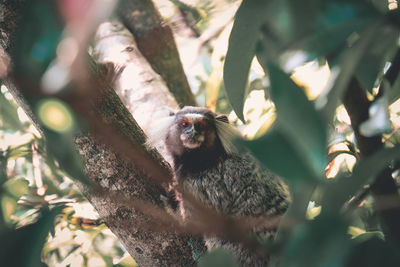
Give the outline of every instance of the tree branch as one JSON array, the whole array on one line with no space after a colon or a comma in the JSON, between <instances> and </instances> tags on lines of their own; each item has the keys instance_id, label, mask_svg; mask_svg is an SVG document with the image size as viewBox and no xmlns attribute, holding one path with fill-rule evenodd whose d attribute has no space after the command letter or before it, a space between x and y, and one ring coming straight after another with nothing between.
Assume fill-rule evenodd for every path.
<instances>
[{"instance_id":1,"label":"tree branch","mask_svg":"<svg viewBox=\"0 0 400 267\"><path fill-rule=\"evenodd\" d=\"M165 205L161 198L168 198L166 191L161 184L151 177L160 177L167 181L171 178L171 173L167 163L163 163L162 158L156 151L146 151L143 145L145 138L144 134L108 83L100 77L86 77L89 81L74 81L76 86L71 94L63 99L79 114L86 118L92 130L92 134L83 133L76 138L76 147L81 154L85 164L87 174L93 185L92 189L80 183L80 188L99 213L109 227L118 237L128 251L141 266L190 266L195 264L190 247L188 237L174 232L157 232L139 228L140 225L145 224L153 219L149 214L145 214L117 199L109 198L107 193L125 196L129 199L138 199L162 209ZM2 27L6 25L17 25L15 21L22 5L16 6L13 1L6 1L1 4L4 15L0 30L3 35L7 37L2 44L6 51L12 45L10 41L11 31L16 28ZM36 94L41 91L38 85L24 83L19 77L14 76L14 85L9 78L6 83L10 91L19 103L28 103L20 106L26 110L29 110L29 98L25 98L18 89L24 89L23 93L33 93L39 97L44 97ZM119 140L123 140L118 144L126 149L119 151L108 144L116 144ZM33 112L28 112L34 122L39 123ZM132 222L128 225L124 224L127 220ZM98 137L105 145L94 138ZM85 74L78 77L85 78ZM132 160L129 156L135 155Z\"/></svg>"},{"instance_id":2,"label":"tree branch","mask_svg":"<svg viewBox=\"0 0 400 267\"><path fill-rule=\"evenodd\" d=\"M359 128L361 123L368 119L369 115L369 108L371 104L362 88L357 80L353 78L345 95L343 102L351 120L351 124L354 131L360 153L360 158L364 158L369 156L383 148L382 136L365 137L360 133ZM388 207L386 200L389 196L396 203L400 203L400 199L394 179L392 177L392 170L388 167L378 175L375 181L371 186L371 190L377 209L377 211L380 216L384 230L386 233L388 238L395 240L400 243L400 207Z\"/></svg>"},{"instance_id":3,"label":"tree branch","mask_svg":"<svg viewBox=\"0 0 400 267\"><path fill-rule=\"evenodd\" d=\"M187 105L196 106L196 101L191 91L182 66L179 55L172 32L169 26L163 23L160 15L151 0L132 0L130 1L120 1L117 12L123 23L135 37L139 49L157 73L159 73L166 83L169 89L175 97L180 107Z\"/></svg>"}]
</instances>

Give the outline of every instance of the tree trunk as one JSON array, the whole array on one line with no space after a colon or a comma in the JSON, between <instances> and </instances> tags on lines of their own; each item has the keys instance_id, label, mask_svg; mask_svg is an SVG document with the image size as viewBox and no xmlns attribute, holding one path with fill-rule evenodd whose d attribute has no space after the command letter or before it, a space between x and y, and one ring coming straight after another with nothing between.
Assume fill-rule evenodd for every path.
<instances>
[{"instance_id":1,"label":"tree trunk","mask_svg":"<svg viewBox=\"0 0 400 267\"><path fill-rule=\"evenodd\" d=\"M167 232L162 229L167 224L156 217L157 212L162 211L165 205L163 199L169 199L165 189L161 184L160 179L165 183L172 177L169 166L155 150L150 150L144 146L145 137L142 131L116 94L107 84L98 80L96 84L104 85L101 93L92 99L80 99L75 96L70 96L66 100L76 112L87 118L91 129L91 134L84 133L76 138L76 147L83 159L86 171L92 187L78 183L83 193L93 205L109 227L117 236L128 251L141 266L190 266L195 264L190 247L188 237L172 232ZM9 36L15 28L19 10L23 6L21 1L3 1L1 8L3 13L0 29L2 36L2 48L7 51L12 46ZM19 103L26 103L21 105L38 125L34 113L29 111L29 101L22 96L19 86L18 79L12 82L6 78L6 84L10 91Z\"/></svg>"}]
</instances>

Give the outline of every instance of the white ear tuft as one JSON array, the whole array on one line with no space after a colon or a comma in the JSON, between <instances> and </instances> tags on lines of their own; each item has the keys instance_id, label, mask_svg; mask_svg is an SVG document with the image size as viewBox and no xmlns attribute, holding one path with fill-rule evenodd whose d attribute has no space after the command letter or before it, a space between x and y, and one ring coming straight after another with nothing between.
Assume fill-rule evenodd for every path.
<instances>
[{"instance_id":1,"label":"white ear tuft","mask_svg":"<svg viewBox=\"0 0 400 267\"><path fill-rule=\"evenodd\" d=\"M239 152L234 144L234 139L239 138L240 134L238 130L236 130L233 126L228 123L218 120L215 121L217 132L217 133L225 150L227 154L235 154Z\"/></svg>"},{"instance_id":2,"label":"white ear tuft","mask_svg":"<svg viewBox=\"0 0 400 267\"><path fill-rule=\"evenodd\" d=\"M164 141L172 124L173 124L175 117L174 115L171 116L165 117L154 122L154 123L151 124L154 125L151 129L151 130L148 134L148 138L146 144L148 146L152 147L156 147L159 143Z\"/></svg>"}]
</instances>

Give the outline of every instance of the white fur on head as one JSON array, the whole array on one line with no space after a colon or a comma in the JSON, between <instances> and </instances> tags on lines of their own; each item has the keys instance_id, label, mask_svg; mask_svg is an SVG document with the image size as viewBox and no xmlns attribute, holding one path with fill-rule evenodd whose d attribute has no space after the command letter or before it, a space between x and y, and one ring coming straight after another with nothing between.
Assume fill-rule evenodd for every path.
<instances>
[{"instance_id":1,"label":"white fur on head","mask_svg":"<svg viewBox=\"0 0 400 267\"><path fill-rule=\"evenodd\" d=\"M224 148L227 154L234 154L239 152L234 144L234 139L240 137L240 133L231 125L228 123L216 119L215 122L217 133Z\"/></svg>"},{"instance_id":2,"label":"white fur on head","mask_svg":"<svg viewBox=\"0 0 400 267\"><path fill-rule=\"evenodd\" d=\"M154 127L152 127L152 131L148 134L148 138L146 144L151 147L153 147L157 145L160 141L164 141L172 124L173 124L175 117L175 115L170 115L172 116L165 117L156 121L154 124Z\"/></svg>"}]
</instances>

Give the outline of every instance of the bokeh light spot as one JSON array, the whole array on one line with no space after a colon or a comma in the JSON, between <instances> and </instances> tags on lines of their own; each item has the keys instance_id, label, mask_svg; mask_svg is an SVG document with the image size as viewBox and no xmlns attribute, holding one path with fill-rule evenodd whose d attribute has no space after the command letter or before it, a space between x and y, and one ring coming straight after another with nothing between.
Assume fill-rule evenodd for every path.
<instances>
[{"instance_id":1,"label":"bokeh light spot","mask_svg":"<svg viewBox=\"0 0 400 267\"><path fill-rule=\"evenodd\" d=\"M58 132L63 133L73 130L74 122L73 117L70 110L65 104L60 101L56 99L50 99L48 100L44 100L39 103L38 108L38 113L39 117L44 125L49 128L53 130Z\"/></svg>"}]
</instances>

